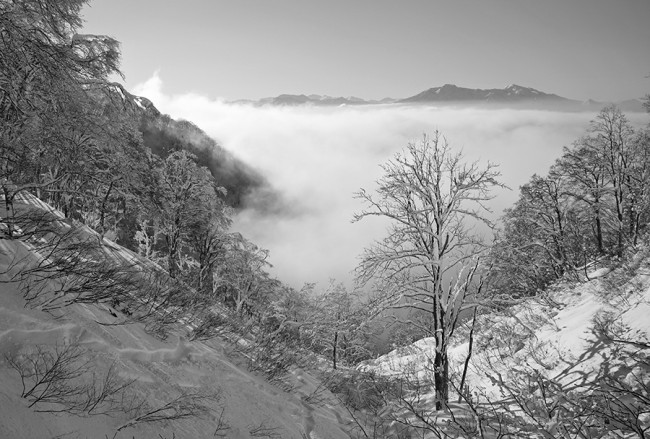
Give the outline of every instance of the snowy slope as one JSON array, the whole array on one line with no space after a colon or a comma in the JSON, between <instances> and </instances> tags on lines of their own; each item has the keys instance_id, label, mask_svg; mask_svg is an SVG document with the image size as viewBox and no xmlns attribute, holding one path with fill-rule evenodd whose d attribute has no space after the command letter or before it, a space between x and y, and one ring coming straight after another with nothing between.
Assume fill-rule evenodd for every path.
<instances>
[{"instance_id":1,"label":"snowy slope","mask_svg":"<svg viewBox=\"0 0 650 439\"><path fill-rule=\"evenodd\" d=\"M650 369L648 360L650 335L650 261L646 252L640 254L624 267L611 271L603 269L590 273L585 280L558 284L542 297L531 299L504 312L484 315L479 319L473 353L468 370L465 392L471 402L510 411L511 419L525 419L533 423L546 416L537 428L555 437L557 425L580 405L580 392L594 392L601 380L608 380L622 389L619 403L629 407L626 420L647 434L650 430ZM361 365L360 369L391 377L432 378L432 362L435 345L434 338L427 338ZM450 350L452 380L458 385L468 348L466 328L456 335L457 342ZM638 437L631 433L621 434L619 437ZM562 413L561 403L571 407ZM543 416L536 413L537 409L546 410ZM589 419L598 422L597 414ZM456 402L457 394L450 398Z\"/></svg>"},{"instance_id":2,"label":"snowy slope","mask_svg":"<svg viewBox=\"0 0 650 439\"><path fill-rule=\"evenodd\" d=\"M603 339L597 328L596 321L608 315L619 326L630 340L650 341L650 277L646 274L639 274L614 290L606 278L599 278L564 288L550 294L545 300L518 306L513 317L505 317L497 323L495 329L486 333L489 339L491 334L504 333L513 330L519 334L516 347L504 345L478 352L470 370L470 386L489 390L492 386L485 378L485 367L489 360L496 365L495 370L506 374L517 365L524 364L535 370L542 370L546 376L568 387L575 386L587 381L597 373L606 362L610 362L614 347ZM452 349L451 357L460 360L465 358L468 345L462 344ZM500 362L495 363L494 358L499 358Z\"/></svg>"},{"instance_id":3,"label":"snowy slope","mask_svg":"<svg viewBox=\"0 0 650 439\"><path fill-rule=\"evenodd\" d=\"M581 284L569 285L542 298L534 299L524 304L513 307L507 314L492 314L484 317L483 325L490 328L479 335L477 345L485 344L488 349L482 352L473 352L477 356L499 353L510 361L526 361L526 353L531 349L545 347L548 353L544 360L550 364L560 360L577 362L579 358L583 358L594 345L593 320L599 313L614 312L619 323L629 327L629 332L637 334L641 339L650 339L650 276L642 274L631 279L620 290L629 290L607 298L606 287L597 271L588 276L592 279ZM362 370L371 370L383 375L398 375L405 370L416 369L425 369L435 350L435 341L432 337L419 340L409 346L399 348L379 358L365 362L358 367ZM519 335L516 346L508 353L509 346L496 346L489 342L504 333L514 333ZM456 344L449 353L455 367L461 366L467 354L468 342ZM596 353L575 366L585 370L597 368L604 353ZM480 360L475 360L473 364L476 369ZM481 382L477 373L477 385ZM560 369L552 369L559 373Z\"/></svg>"},{"instance_id":4,"label":"snowy slope","mask_svg":"<svg viewBox=\"0 0 650 439\"><path fill-rule=\"evenodd\" d=\"M308 372L296 367L286 379L293 387L290 392L268 382L262 377L248 370L248 359L241 355L235 344L218 338L207 341L187 341L187 328L178 324L165 340L155 337L140 323L112 326L116 321L125 320L119 311L107 305L76 304L50 314L27 305L17 282L12 282L12 276L23 267L45 259L36 254L30 240L0 239L0 438L31 439L60 437L73 438L210 438L217 437L240 438L261 437L296 438L347 438L346 414L343 408L334 404L312 407L305 400L321 383ZM103 414L53 413L63 407L59 404L40 403L29 408L30 399L21 397L22 387L19 372L9 363L23 361L39 349L50 352L75 344L82 353L76 364L82 364L81 373L70 382L75 385L94 382L98 387L111 368L118 383L130 383L124 399L111 404L99 404L102 410L111 407L115 409ZM176 420L157 420L151 415L146 422L132 422L145 412L129 409L133 401L145 401L150 411L171 404L165 414L173 413L181 405L173 401L181 395L201 395L203 408L193 416ZM103 239L101 247L117 261L131 263L140 262L138 256L110 241ZM57 215L61 220L57 228L78 228L78 236L97 241L98 236L89 229L63 220ZM25 195L18 202L50 210L35 198Z\"/></svg>"}]
</instances>

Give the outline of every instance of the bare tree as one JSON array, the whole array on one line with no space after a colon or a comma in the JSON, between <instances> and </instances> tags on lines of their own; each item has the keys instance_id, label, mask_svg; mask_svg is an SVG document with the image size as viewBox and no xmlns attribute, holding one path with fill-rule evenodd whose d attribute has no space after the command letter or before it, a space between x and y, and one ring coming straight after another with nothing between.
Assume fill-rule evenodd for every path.
<instances>
[{"instance_id":1,"label":"bare tree","mask_svg":"<svg viewBox=\"0 0 650 439\"><path fill-rule=\"evenodd\" d=\"M226 303L231 303L237 314L242 315L250 311L254 304L261 301L261 297L276 283L265 270L271 265L268 261L269 251L261 248L249 241L238 233L232 235L227 252L223 252L218 262L222 262L216 272L214 281L217 291L222 294Z\"/></svg>"},{"instance_id":2,"label":"bare tree","mask_svg":"<svg viewBox=\"0 0 650 439\"><path fill-rule=\"evenodd\" d=\"M227 437L228 432L231 428L230 423L229 425L224 416L225 408L222 408L219 416L217 422L214 433L213 432L213 437Z\"/></svg>"},{"instance_id":3,"label":"bare tree","mask_svg":"<svg viewBox=\"0 0 650 439\"><path fill-rule=\"evenodd\" d=\"M221 393L208 394L198 391L182 392L176 397L166 402L156 406L151 406L144 404L133 418L122 425L117 429L113 438L115 438L120 431L138 425L182 420L187 419L207 417L211 411L211 404L218 403L221 399ZM216 429L219 430L219 424Z\"/></svg>"},{"instance_id":4,"label":"bare tree","mask_svg":"<svg viewBox=\"0 0 650 439\"><path fill-rule=\"evenodd\" d=\"M330 358L333 369L337 369L337 364L354 362L365 350L363 345L365 341L360 335L365 329L366 320L363 306L356 295L347 291L344 285L331 280L325 291L316 293L313 298L314 307L312 315L306 331L311 342L312 348Z\"/></svg>"},{"instance_id":5,"label":"bare tree","mask_svg":"<svg viewBox=\"0 0 650 439\"><path fill-rule=\"evenodd\" d=\"M38 412L65 413L80 416L107 415L114 413L138 410L142 403L130 390L135 380L121 380L118 376L115 363L111 364L104 374L89 371L94 368L89 367L92 361L88 356L88 352L75 343L63 343L51 348L38 345L19 355L11 353L5 355L6 364L20 375L22 387L21 397L27 400L28 406Z\"/></svg>"},{"instance_id":6,"label":"bare tree","mask_svg":"<svg viewBox=\"0 0 650 439\"><path fill-rule=\"evenodd\" d=\"M222 189L216 186L212 177L207 169L197 165L195 156L185 151L178 151L169 155L163 162L159 172L159 189L152 199L156 207L154 214L157 218L160 236L164 237L166 252L168 273L174 278L180 275L180 262L184 246L188 245L188 236L191 226L195 224L198 218L205 216L210 207L210 203Z\"/></svg>"},{"instance_id":7,"label":"bare tree","mask_svg":"<svg viewBox=\"0 0 650 439\"><path fill-rule=\"evenodd\" d=\"M565 148L563 155L557 162L555 173L567 176L571 184L567 186L566 193L588 207L587 214L592 223L591 228L593 232L597 251L601 254L605 253L605 242L606 226L605 222L607 211L607 172L605 163L597 157L597 152L591 147L589 138L584 137L574 143L572 148Z\"/></svg>"},{"instance_id":8,"label":"bare tree","mask_svg":"<svg viewBox=\"0 0 650 439\"><path fill-rule=\"evenodd\" d=\"M29 407L45 403L65 404L67 402L75 400L84 392L80 386L75 385L75 381L83 375L88 365L88 361L82 361L83 351L75 344L57 345L53 351L37 346L34 350L21 357L6 354L5 358L9 366L18 372L21 378L22 388L21 397L29 400Z\"/></svg>"},{"instance_id":9,"label":"bare tree","mask_svg":"<svg viewBox=\"0 0 650 439\"><path fill-rule=\"evenodd\" d=\"M273 427L268 425L268 420L262 420L258 425L253 424L249 425L249 433L251 437L269 438L274 439L280 438L283 436L277 432L282 429L278 427Z\"/></svg>"},{"instance_id":10,"label":"bare tree","mask_svg":"<svg viewBox=\"0 0 650 439\"><path fill-rule=\"evenodd\" d=\"M500 174L490 162L484 168L477 163L465 164L462 155L453 153L447 142L438 131L431 137L425 136L420 143L410 143L402 154L398 154L383 166L384 175L379 181L376 196L363 190L355 195L367 205L366 209L355 215L354 221L373 216L383 217L391 221L388 237L366 249L357 271L357 278L361 286L376 278L383 299L383 306L394 308L413 308L425 311L430 317L428 333L436 338L435 371L436 406L439 410L447 405L449 394L448 386L449 364L447 353L450 338L456 327L460 313L465 308L472 281L479 268L477 260L485 248L482 238L472 230L470 222L492 228L492 223L486 216L489 210L485 203L491 199L490 189L503 186L497 179Z\"/></svg>"}]
</instances>

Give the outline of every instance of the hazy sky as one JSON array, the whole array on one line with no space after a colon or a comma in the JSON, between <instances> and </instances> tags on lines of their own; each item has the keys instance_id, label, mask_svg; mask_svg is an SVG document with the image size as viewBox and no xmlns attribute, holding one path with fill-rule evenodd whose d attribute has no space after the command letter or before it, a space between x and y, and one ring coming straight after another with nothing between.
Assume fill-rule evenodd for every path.
<instances>
[{"instance_id":1,"label":"hazy sky","mask_svg":"<svg viewBox=\"0 0 650 439\"><path fill-rule=\"evenodd\" d=\"M83 13L86 20L84 32L110 35L122 42L122 69L127 77L127 89L144 82L158 69L169 93L176 94L190 91L213 98L237 99L273 96L283 93L311 93L368 98L408 97L428 88L450 83L473 88L501 88L514 83L575 99L618 100L641 97L650 89L650 0L330 0L324 1L302 0L93 0Z\"/></svg>"},{"instance_id":2,"label":"hazy sky","mask_svg":"<svg viewBox=\"0 0 650 439\"><path fill-rule=\"evenodd\" d=\"M247 209L236 217L234 228L271 252L272 274L296 287L307 281L326 284L329 277L348 282L362 249L383 236L385 225L377 222L351 223L352 215L363 207L352 195L362 187L372 191L380 172L379 165L424 134L439 128L454 148L463 149L468 159L500 163L503 179L514 191L499 191L492 205L497 215L517 198L517 189L535 173L544 174L564 148L584 132L595 113L568 113L530 110L440 109L431 107L383 106L335 108L283 108L228 104L224 100L253 99L287 93L311 93L368 98L407 97L431 87L450 83L473 88L503 88L511 82L575 99L618 100L639 97L650 91L650 0L425 0L420 1L376 0L192 0L184 1L138 0L95 0L83 11L88 23L84 32L110 35L121 41L127 90L151 99L162 112L194 122L227 149L262 172L291 209L270 215ZM648 114L630 115L636 125L647 124Z\"/></svg>"}]
</instances>

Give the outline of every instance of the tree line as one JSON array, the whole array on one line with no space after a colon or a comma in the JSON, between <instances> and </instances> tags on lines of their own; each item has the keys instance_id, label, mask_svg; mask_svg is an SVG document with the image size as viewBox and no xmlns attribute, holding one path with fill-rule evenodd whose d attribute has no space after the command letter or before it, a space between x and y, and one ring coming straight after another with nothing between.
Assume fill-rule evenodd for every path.
<instances>
[{"instance_id":1,"label":"tree line","mask_svg":"<svg viewBox=\"0 0 650 439\"><path fill-rule=\"evenodd\" d=\"M130 303L119 308L125 313L141 312L169 325L188 318L193 323L192 338L210 338L226 327L250 334L257 340L255 355L265 354L265 369L272 377L287 370L286 360L276 360L298 348L326 356L334 370L342 364L352 365L379 352L372 339L386 322L386 310L408 310L400 330L434 338L436 347L432 365L436 410L448 408L451 381L447 351L459 327L480 307L506 306L495 298L515 299L535 295L555 280L580 275L591 262L604 258L621 258L639 243L650 219L650 131L634 128L616 106L605 107L592 122L586 135L567 148L545 177L535 175L520 190L519 200L506 213L493 245L472 229L470 221L494 228L488 214L493 189L502 186L495 164L466 163L439 132L407 147L384 165L376 194L361 190L357 195L365 208L355 216L356 222L375 215L392 221L387 236L364 251L357 272L358 284L372 293L362 300L335 281L323 290L310 285L296 291L269 275L269 252L230 230L235 204L216 177L188 147L162 144L169 122L142 122L125 89L108 79L119 72L119 43L110 37L78 34L83 0L25 0L0 2L0 180L4 204L1 212L2 239L28 242L48 257L23 273L25 299L33 305L52 308L80 302ZM143 258L117 267L105 255L104 238L116 239ZM29 193L62 212L64 218L37 213L21 200ZM49 297L38 281L63 278L57 298ZM86 241L61 223L77 229L88 227L96 233L96 242ZM143 270L145 258L160 269ZM132 300L138 294L145 302Z\"/></svg>"},{"instance_id":2,"label":"tree line","mask_svg":"<svg viewBox=\"0 0 650 439\"><path fill-rule=\"evenodd\" d=\"M650 220L650 131L646 128L634 128L618 107L611 105L602 109L591 123L586 134L565 149L545 176L533 175L528 183L521 187L519 198L504 214L503 225L491 251L492 277L493 288L507 291L510 295L522 297L536 294L552 282L565 277L582 275L590 263L601 258L621 258L626 250L637 245Z\"/></svg>"},{"instance_id":3,"label":"tree line","mask_svg":"<svg viewBox=\"0 0 650 439\"><path fill-rule=\"evenodd\" d=\"M499 228L487 218L492 191L501 185L495 164L467 163L460 154L454 153L440 132L409 145L382 166L383 174L374 193L362 190L357 195L366 206L354 220L377 216L389 220L386 237L366 249L357 271L359 283L372 288L377 309L407 310L399 316L408 323L408 332L431 338L433 350L421 364L402 365L399 379L360 373L353 378L366 384L355 391L347 386L341 397L356 409L350 409L362 437L408 437L413 434L444 438L469 437L602 437L614 431L645 439L650 427L647 421L648 393L646 382L650 372L647 337L619 322L617 316L634 307L627 300L644 301L635 288L622 286L638 274L647 252L647 228L650 217L650 128L634 128L618 107L611 105L600 110L585 134L564 151L545 177L534 175L520 190L519 200L503 215ZM560 352L558 361L566 361L567 368L556 376L544 357L549 346L527 346L518 330L529 331L539 323L524 323L514 307L549 300L546 289L554 282L589 280L589 272L601 267L614 268L600 293L602 302L621 311L597 313L590 327L603 351L610 349L617 353L610 362L605 358L599 368L570 383L562 380L575 371L572 357ZM475 343L479 342L482 353L478 374L497 388L503 399L480 388L469 388L465 382ZM452 372L448 352L450 346L468 343L467 357ZM488 234L475 232L478 223L495 232L493 243L488 242ZM523 347L527 361L519 364ZM538 308L534 319L545 319ZM452 391L458 396L457 404L451 401ZM637 365L630 374L628 363ZM492 331L489 339L480 332Z\"/></svg>"},{"instance_id":4,"label":"tree line","mask_svg":"<svg viewBox=\"0 0 650 439\"><path fill-rule=\"evenodd\" d=\"M260 334L277 339L304 333L300 345L331 356L332 363L361 358L352 346L361 343L360 331L350 329L360 307L340 284L318 289L311 285L298 292L269 275L269 252L230 229L235 209L243 205L246 192L264 184L263 178L225 153L221 147L188 121L177 122L138 101L110 77L119 75L119 41L102 35L81 35L80 12L87 0L26 0L0 2L0 119L0 181L3 203L0 219L2 238L29 244L45 259L34 266L23 267L17 277L28 303L51 311L75 303L107 302L127 314L124 320L156 316L155 331L182 318L181 308L196 328L196 338L213 334L224 321L216 313L231 313L238 322L231 327L263 328ZM104 237L125 246L142 257L117 263L114 255L107 255ZM63 214L63 218L25 202L27 196L34 196ZM98 239L84 238L84 227L92 230ZM56 297L47 292L53 280L57 280ZM160 270L152 269L145 259L155 264ZM329 305L341 308L334 315Z\"/></svg>"}]
</instances>

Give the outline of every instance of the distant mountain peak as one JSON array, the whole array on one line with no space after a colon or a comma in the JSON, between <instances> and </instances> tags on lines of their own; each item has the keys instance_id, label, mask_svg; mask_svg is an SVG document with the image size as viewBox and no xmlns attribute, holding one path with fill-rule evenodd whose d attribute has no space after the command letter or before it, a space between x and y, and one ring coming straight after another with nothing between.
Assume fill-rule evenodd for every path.
<instances>
[{"instance_id":1,"label":"distant mountain peak","mask_svg":"<svg viewBox=\"0 0 650 439\"><path fill-rule=\"evenodd\" d=\"M299 106L303 105L312 106L335 106L358 105L364 105L386 103L394 102L394 99L386 98L379 101L362 99L355 96L341 97L335 97L327 95L311 94L307 95L303 94L281 94L274 97L263 98L257 101L236 101L234 102L251 103L256 105L289 106Z\"/></svg>"},{"instance_id":2,"label":"distant mountain peak","mask_svg":"<svg viewBox=\"0 0 650 439\"><path fill-rule=\"evenodd\" d=\"M517 94L540 95L557 96L555 95L550 95L542 92L533 88L521 86L517 84L509 84L504 90L511 93Z\"/></svg>"},{"instance_id":3,"label":"distant mountain peak","mask_svg":"<svg viewBox=\"0 0 650 439\"><path fill-rule=\"evenodd\" d=\"M554 109L565 111L581 111L598 109L605 104L591 100L584 102L570 99L554 94L543 92L534 88L512 83L501 89L477 89L462 87L455 84L447 83L441 86L430 88L415 95L402 99L385 98L380 100L365 100L356 96L338 97L315 94L283 94L254 101L235 101L235 103L243 103L261 106L342 106L353 106L396 103L400 104L435 105L489 105L493 107ZM629 100L619 104L625 111L644 111L640 100Z\"/></svg>"},{"instance_id":4,"label":"distant mountain peak","mask_svg":"<svg viewBox=\"0 0 650 439\"><path fill-rule=\"evenodd\" d=\"M516 84L511 84L503 89L472 89L463 87L459 87L453 84L446 84L441 87L437 87L429 89L411 97L403 99L397 102L404 103L423 103L446 102L479 102L502 103L518 103L530 101L540 101L549 102L553 101L562 102L568 102L571 100L552 94L548 94L532 88L523 86Z\"/></svg>"}]
</instances>

